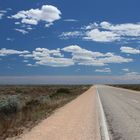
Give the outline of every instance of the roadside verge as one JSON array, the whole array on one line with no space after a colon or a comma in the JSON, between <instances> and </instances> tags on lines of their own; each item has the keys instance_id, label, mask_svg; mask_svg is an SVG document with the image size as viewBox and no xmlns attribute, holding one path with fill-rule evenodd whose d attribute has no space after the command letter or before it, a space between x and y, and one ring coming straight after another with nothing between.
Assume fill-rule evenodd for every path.
<instances>
[{"instance_id":1,"label":"roadside verge","mask_svg":"<svg viewBox=\"0 0 140 140\"><path fill-rule=\"evenodd\" d=\"M58 110L48 118L41 122L38 126L34 127L31 131L26 134L22 136L20 140L68 140L100 140L100 134L99 125L98 114L97 101L96 94L96 90L94 86L93 85L90 89L75 99Z\"/></svg>"}]
</instances>

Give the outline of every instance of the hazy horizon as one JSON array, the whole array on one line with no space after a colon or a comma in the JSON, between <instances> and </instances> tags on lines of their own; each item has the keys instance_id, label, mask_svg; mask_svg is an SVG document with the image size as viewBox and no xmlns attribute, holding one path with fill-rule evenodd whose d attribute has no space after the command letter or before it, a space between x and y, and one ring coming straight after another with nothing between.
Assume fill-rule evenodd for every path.
<instances>
[{"instance_id":1,"label":"hazy horizon","mask_svg":"<svg viewBox=\"0 0 140 140\"><path fill-rule=\"evenodd\" d=\"M65 84L65 85L70 84L140 84L140 76L135 77L117 76L0 76L0 85L16 85L20 84L27 85L33 85L50 84L60 85Z\"/></svg>"}]
</instances>

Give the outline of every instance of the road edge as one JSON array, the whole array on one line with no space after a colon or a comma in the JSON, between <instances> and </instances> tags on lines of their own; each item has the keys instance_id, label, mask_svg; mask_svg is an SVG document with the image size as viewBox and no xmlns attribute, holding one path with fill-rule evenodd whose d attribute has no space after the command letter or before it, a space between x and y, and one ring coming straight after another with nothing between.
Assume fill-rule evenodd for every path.
<instances>
[{"instance_id":1,"label":"road edge","mask_svg":"<svg viewBox=\"0 0 140 140\"><path fill-rule=\"evenodd\" d=\"M96 90L97 97L99 106L99 112L100 116L99 114L100 118L99 121L100 119L100 131L101 139L104 140L111 140L110 137L107 125L107 123L105 115L102 104L100 98L97 86L95 86Z\"/></svg>"}]
</instances>

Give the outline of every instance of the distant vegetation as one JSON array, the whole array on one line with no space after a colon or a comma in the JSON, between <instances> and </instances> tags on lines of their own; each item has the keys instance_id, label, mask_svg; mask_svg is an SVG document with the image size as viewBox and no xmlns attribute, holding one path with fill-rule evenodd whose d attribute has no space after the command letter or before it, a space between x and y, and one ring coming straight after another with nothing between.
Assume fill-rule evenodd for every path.
<instances>
[{"instance_id":1,"label":"distant vegetation","mask_svg":"<svg viewBox=\"0 0 140 140\"><path fill-rule=\"evenodd\" d=\"M140 91L140 84L121 84L119 85L112 85L112 86L124 88L133 90Z\"/></svg>"},{"instance_id":2,"label":"distant vegetation","mask_svg":"<svg viewBox=\"0 0 140 140\"><path fill-rule=\"evenodd\" d=\"M0 140L3 140L9 137L17 136L23 132L25 128L31 128L43 119L49 116L55 109L60 107L75 98L79 95L86 91L90 86L86 86L80 85L78 86L1 86L0 89Z\"/></svg>"}]
</instances>

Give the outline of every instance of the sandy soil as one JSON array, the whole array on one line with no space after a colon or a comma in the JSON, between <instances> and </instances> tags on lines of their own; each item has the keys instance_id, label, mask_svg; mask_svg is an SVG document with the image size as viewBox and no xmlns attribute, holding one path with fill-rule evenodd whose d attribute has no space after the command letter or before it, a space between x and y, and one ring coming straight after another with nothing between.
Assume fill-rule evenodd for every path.
<instances>
[{"instance_id":1,"label":"sandy soil","mask_svg":"<svg viewBox=\"0 0 140 140\"><path fill-rule=\"evenodd\" d=\"M44 120L38 125L35 127L29 132L23 135L22 136L19 140L100 140L99 124L98 119L98 114L96 98L96 91L94 87L91 87L88 91L81 95L77 98L56 111L55 113L48 118Z\"/></svg>"}]
</instances>

